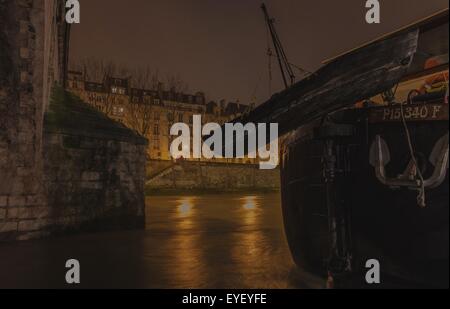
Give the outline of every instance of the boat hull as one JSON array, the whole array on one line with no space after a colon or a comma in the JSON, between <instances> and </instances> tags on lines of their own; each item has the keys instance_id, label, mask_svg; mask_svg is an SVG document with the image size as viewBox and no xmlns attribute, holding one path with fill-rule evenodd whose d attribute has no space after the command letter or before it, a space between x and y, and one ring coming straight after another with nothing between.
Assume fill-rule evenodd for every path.
<instances>
[{"instance_id":1,"label":"boat hull","mask_svg":"<svg viewBox=\"0 0 450 309\"><path fill-rule=\"evenodd\" d=\"M344 271L360 284L365 285L366 262L374 258L380 262L381 272L387 277L422 286L448 287L449 245L448 156L445 163L443 178L434 187L425 189L425 207L420 207L418 200L418 190L409 187L395 186L383 183L374 165L374 144L381 137L389 152L389 159L385 163L386 176L397 181L407 171L411 163L411 157L403 123L398 117L397 108L371 108L346 110L334 113L325 126L323 121L317 121L301 127L284 142L281 168L282 180L282 201L286 234L294 260L300 266L325 276L330 270L330 259L336 239L330 228L330 204L338 208L339 215L337 220L345 234L337 237L341 251L346 251L351 259L350 267ZM406 120L419 166L425 179L431 178L438 167L433 159L440 144L446 140L448 150L448 105L422 105L418 104L418 113ZM333 142L336 169L332 185L325 175L326 150L330 140ZM437 106L440 112L433 113ZM424 107L429 112L425 115Z\"/></svg>"}]
</instances>

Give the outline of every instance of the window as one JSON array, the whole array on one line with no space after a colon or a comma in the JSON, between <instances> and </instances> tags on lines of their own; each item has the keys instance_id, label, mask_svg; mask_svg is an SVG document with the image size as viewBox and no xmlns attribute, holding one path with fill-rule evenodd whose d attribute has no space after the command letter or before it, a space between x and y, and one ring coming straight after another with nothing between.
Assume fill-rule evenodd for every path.
<instances>
[{"instance_id":1,"label":"window","mask_svg":"<svg viewBox=\"0 0 450 309\"><path fill-rule=\"evenodd\" d=\"M125 89L120 87L114 86L112 86L111 89L111 93L116 94L123 94L121 95L125 94Z\"/></svg>"},{"instance_id":2,"label":"window","mask_svg":"<svg viewBox=\"0 0 450 309\"><path fill-rule=\"evenodd\" d=\"M154 115L154 120L160 120L160 113L159 112L155 112Z\"/></svg>"},{"instance_id":3,"label":"window","mask_svg":"<svg viewBox=\"0 0 450 309\"><path fill-rule=\"evenodd\" d=\"M154 99L153 102L153 104L158 105L160 104L160 100L158 99Z\"/></svg>"},{"instance_id":4,"label":"window","mask_svg":"<svg viewBox=\"0 0 450 309\"><path fill-rule=\"evenodd\" d=\"M144 96L143 99L144 103L147 104L151 104L151 98L147 96Z\"/></svg>"},{"instance_id":5,"label":"window","mask_svg":"<svg viewBox=\"0 0 450 309\"><path fill-rule=\"evenodd\" d=\"M184 117L183 113L180 113L178 116L178 120L179 122L183 122L184 121Z\"/></svg>"},{"instance_id":6,"label":"window","mask_svg":"<svg viewBox=\"0 0 450 309\"><path fill-rule=\"evenodd\" d=\"M123 116L124 110L125 109L121 106L113 106L112 114L115 116Z\"/></svg>"},{"instance_id":7,"label":"window","mask_svg":"<svg viewBox=\"0 0 450 309\"><path fill-rule=\"evenodd\" d=\"M172 113L168 113L167 116L167 118L169 121L173 121L174 119L174 114Z\"/></svg>"},{"instance_id":8,"label":"window","mask_svg":"<svg viewBox=\"0 0 450 309\"><path fill-rule=\"evenodd\" d=\"M153 131L154 135L159 135L159 125L157 124L155 124L153 129L155 129Z\"/></svg>"},{"instance_id":9,"label":"window","mask_svg":"<svg viewBox=\"0 0 450 309\"><path fill-rule=\"evenodd\" d=\"M155 138L153 141L153 149L158 150L160 149L160 143L159 138Z\"/></svg>"}]
</instances>

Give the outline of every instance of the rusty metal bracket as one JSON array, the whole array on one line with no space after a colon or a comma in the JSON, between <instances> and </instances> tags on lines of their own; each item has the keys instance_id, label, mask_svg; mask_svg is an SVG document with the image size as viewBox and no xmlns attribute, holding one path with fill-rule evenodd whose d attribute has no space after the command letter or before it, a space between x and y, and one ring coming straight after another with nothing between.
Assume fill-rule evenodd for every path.
<instances>
[{"instance_id":1,"label":"rusty metal bracket","mask_svg":"<svg viewBox=\"0 0 450 309\"><path fill-rule=\"evenodd\" d=\"M404 173L396 178L390 178L386 176L385 166L390 162L390 153L389 148L385 140L379 135L377 135L374 142L372 143L370 151L370 163L375 169L375 173L378 180L383 184L392 188L406 187L415 190L419 190L423 187L428 188L435 188L441 185L445 179L449 162L449 133L438 140L434 147L429 159L435 168L432 175L422 183L417 177L413 167L409 164Z\"/></svg>"}]
</instances>

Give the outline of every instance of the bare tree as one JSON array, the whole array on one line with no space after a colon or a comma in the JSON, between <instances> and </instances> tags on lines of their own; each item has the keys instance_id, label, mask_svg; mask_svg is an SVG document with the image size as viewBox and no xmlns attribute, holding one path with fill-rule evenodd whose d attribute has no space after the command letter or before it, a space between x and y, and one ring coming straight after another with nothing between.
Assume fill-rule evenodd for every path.
<instances>
[{"instance_id":1,"label":"bare tree","mask_svg":"<svg viewBox=\"0 0 450 309\"><path fill-rule=\"evenodd\" d=\"M91 58L86 58L82 60L76 65L77 69L83 73L85 79L89 81L94 82L103 83L106 77L116 74L117 69L117 65L113 62L108 60L99 59L90 57Z\"/></svg>"},{"instance_id":2,"label":"bare tree","mask_svg":"<svg viewBox=\"0 0 450 309\"><path fill-rule=\"evenodd\" d=\"M129 77L129 69L122 65L118 65L114 62L110 60L99 59L95 58L85 58L76 65L77 69L82 72L84 77L86 81L101 83L108 88L110 86L106 83L108 78L113 77L119 76L125 78ZM116 102L116 97L111 91L111 89L106 89L103 95L104 101L101 102L101 108L104 113L108 115L112 114L114 107L120 102Z\"/></svg>"},{"instance_id":3,"label":"bare tree","mask_svg":"<svg viewBox=\"0 0 450 309\"><path fill-rule=\"evenodd\" d=\"M153 111L154 111L154 107L151 101L145 101L143 98L143 92L137 97L132 96L130 103L127 107L127 125L143 136L147 136L150 132L151 128ZM155 83L157 80L157 72L152 71L147 65L146 67L137 68L132 71L131 84L142 91L154 88Z\"/></svg>"},{"instance_id":4,"label":"bare tree","mask_svg":"<svg viewBox=\"0 0 450 309\"><path fill-rule=\"evenodd\" d=\"M165 84L167 90L172 91L174 96L185 93L189 90L188 85L182 79L179 74L167 74L164 79L158 70L153 70L148 66L138 67L131 69L122 65L118 65L112 61L93 58L85 58L73 67L82 72L86 81L96 82L108 86L106 82L108 77L112 77L129 78L130 85L134 88L145 90L158 90L160 86ZM142 94L136 98L132 93L130 101L125 107L125 124L143 136L147 136L150 132L152 124L152 117L155 110L152 100L143 100ZM118 104L116 95L111 92L111 89L106 89L104 94L105 100L102 105L102 111L108 115L112 114L114 106ZM176 107L174 106L166 110L174 116L175 116Z\"/></svg>"},{"instance_id":5,"label":"bare tree","mask_svg":"<svg viewBox=\"0 0 450 309\"><path fill-rule=\"evenodd\" d=\"M187 83L183 81L180 75L178 74L167 74L166 79L167 85L169 90L174 92L177 93L184 93L188 92L189 88Z\"/></svg>"},{"instance_id":6,"label":"bare tree","mask_svg":"<svg viewBox=\"0 0 450 309\"><path fill-rule=\"evenodd\" d=\"M131 102L126 108L127 119L126 123L129 127L137 132L142 136L146 136L150 133L152 121L152 114L153 109L152 105L144 102Z\"/></svg>"}]
</instances>

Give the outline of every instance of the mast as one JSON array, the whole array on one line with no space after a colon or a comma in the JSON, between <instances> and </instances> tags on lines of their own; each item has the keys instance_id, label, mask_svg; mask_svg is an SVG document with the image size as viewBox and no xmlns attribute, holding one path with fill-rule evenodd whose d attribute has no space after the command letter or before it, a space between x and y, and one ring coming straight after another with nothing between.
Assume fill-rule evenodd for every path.
<instances>
[{"instance_id":1,"label":"mast","mask_svg":"<svg viewBox=\"0 0 450 309\"><path fill-rule=\"evenodd\" d=\"M286 90L295 83L295 76L290 63L289 63L283 47L280 40L275 27L275 20L272 18L270 18L267 8L263 2L261 8L263 11L266 23L268 27L272 40L274 48L276 52L277 57L281 73Z\"/></svg>"}]
</instances>

